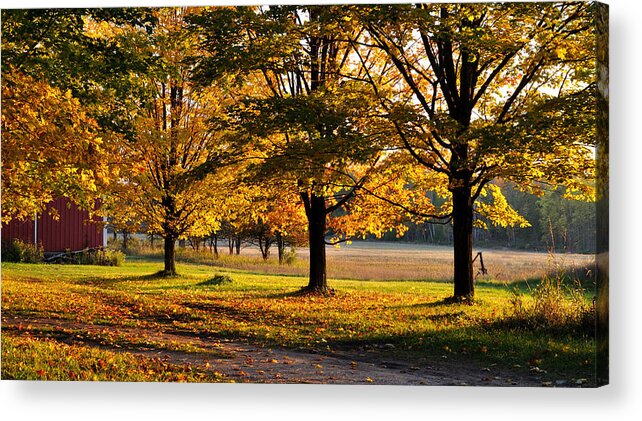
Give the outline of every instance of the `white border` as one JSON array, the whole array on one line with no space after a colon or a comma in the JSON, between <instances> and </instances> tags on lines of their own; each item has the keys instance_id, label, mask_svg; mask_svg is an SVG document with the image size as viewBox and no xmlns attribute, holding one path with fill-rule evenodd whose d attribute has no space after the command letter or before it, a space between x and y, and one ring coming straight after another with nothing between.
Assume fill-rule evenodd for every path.
<instances>
[{"instance_id":1,"label":"white border","mask_svg":"<svg viewBox=\"0 0 642 421\"><path fill-rule=\"evenodd\" d=\"M598 389L508 389L437 387L277 385L123 384L58 382L0 382L0 419L86 420L143 419L169 420L192 419L278 419L329 420L340 419L361 420L380 419L509 420L578 419L584 420L633 419L642 414L642 345L640 341L642 313L642 269L639 264L642 256L640 224L640 160L642 156L640 101L642 97L640 77L642 29L640 1L610 0L611 69L610 76L611 110L611 188L610 192L611 232L611 290L610 297L611 319L611 385ZM198 5L227 3L218 1L67 1L53 3L49 1L4 1L2 7L50 7ZM245 4L287 3L283 1L240 1Z\"/></svg>"}]
</instances>

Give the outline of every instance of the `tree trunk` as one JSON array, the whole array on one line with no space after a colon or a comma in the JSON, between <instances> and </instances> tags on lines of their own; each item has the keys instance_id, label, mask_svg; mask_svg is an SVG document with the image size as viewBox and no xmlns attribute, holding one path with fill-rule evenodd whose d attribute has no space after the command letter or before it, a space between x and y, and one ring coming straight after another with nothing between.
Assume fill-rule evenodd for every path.
<instances>
[{"instance_id":1,"label":"tree trunk","mask_svg":"<svg viewBox=\"0 0 642 421\"><path fill-rule=\"evenodd\" d=\"M285 246L285 242L280 232L277 231L275 235L276 235L277 248L278 252L278 257L279 265L282 265L284 262Z\"/></svg>"},{"instance_id":2,"label":"tree trunk","mask_svg":"<svg viewBox=\"0 0 642 421\"><path fill-rule=\"evenodd\" d=\"M235 242L236 251L236 255L240 255L241 247L241 238L240 236L236 238L236 244Z\"/></svg>"},{"instance_id":3,"label":"tree trunk","mask_svg":"<svg viewBox=\"0 0 642 421\"><path fill-rule=\"evenodd\" d=\"M233 237L229 237L231 238L228 238L228 247L229 255L233 255L234 251L234 243L235 241Z\"/></svg>"},{"instance_id":4,"label":"tree trunk","mask_svg":"<svg viewBox=\"0 0 642 421\"><path fill-rule=\"evenodd\" d=\"M268 238L264 240L263 236L259 235L258 241L261 254L264 261L268 260L269 256L269 248L270 246Z\"/></svg>"},{"instance_id":5,"label":"tree trunk","mask_svg":"<svg viewBox=\"0 0 642 421\"><path fill-rule=\"evenodd\" d=\"M171 235L165 235L164 242L164 275L168 276L172 276L176 275L175 246L175 237Z\"/></svg>"},{"instance_id":6,"label":"tree trunk","mask_svg":"<svg viewBox=\"0 0 642 421\"><path fill-rule=\"evenodd\" d=\"M214 253L217 258L219 257L218 246L218 236L215 234L213 238L214 252Z\"/></svg>"},{"instance_id":7,"label":"tree trunk","mask_svg":"<svg viewBox=\"0 0 642 421\"><path fill-rule=\"evenodd\" d=\"M457 300L470 300L474 298L473 270L472 261L472 242L473 220L473 209L470 188L460 188L452 191L453 199L453 234L454 256L454 298Z\"/></svg>"},{"instance_id":8,"label":"tree trunk","mask_svg":"<svg viewBox=\"0 0 642 421\"><path fill-rule=\"evenodd\" d=\"M125 251L129 250L128 249L128 233L126 229L124 230L123 231L123 242L122 249Z\"/></svg>"},{"instance_id":9,"label":"tree trunk","mask_svg":"<svg viewBox=\"0 0 642 421\"><path fill-rule=\"evenodd\" d=\"M310 255L310 260L309 264L310 268L309 281L307 289L312 292L316 292L326 294L328 290L326 275L326 251L325 247L326 221L326 206L324 197L320 197L312 194L310 198L310 209L308 215L308 228Z\"/></svg>"}]
</instances>

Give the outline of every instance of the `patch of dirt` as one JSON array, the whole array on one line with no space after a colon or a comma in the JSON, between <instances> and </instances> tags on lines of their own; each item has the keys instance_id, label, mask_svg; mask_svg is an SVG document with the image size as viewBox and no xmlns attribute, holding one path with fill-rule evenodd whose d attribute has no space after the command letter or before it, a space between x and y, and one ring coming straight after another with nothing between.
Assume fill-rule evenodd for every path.
<instances>
[{"instance_id":1,"label":"patch of dirt","mask_svg":"<svg viewBox=\"0 0 642 421\"><path fill-rule=\"evenodd\" d=\"M33 336L49 336L66 343L77 343L109 350L159 358L174 364L190 364L204 370L215 371L236 382L267 383L365 384L410 385L532 386L543 386L542 374L525 375L489 367L478 366L469 362L440 359L412 362L388 359L378 352L346 351L330 351L319 353L306 350L277 347L266 347L250 342L170 331L166 332L115 326L86 324L73 321L48 318L32 318L19 315L3 314L2 327L3 331L28 332ZM140 341L135 345L101 344L94 338L101 334L136 338ZM160 344L174 343L198 347L199 351L190 352L174 351L156 347L153 343ZM139 345L146 340L152 345ZM87 336L77 333L86 332Z\"/></svg>"}]
</instances>

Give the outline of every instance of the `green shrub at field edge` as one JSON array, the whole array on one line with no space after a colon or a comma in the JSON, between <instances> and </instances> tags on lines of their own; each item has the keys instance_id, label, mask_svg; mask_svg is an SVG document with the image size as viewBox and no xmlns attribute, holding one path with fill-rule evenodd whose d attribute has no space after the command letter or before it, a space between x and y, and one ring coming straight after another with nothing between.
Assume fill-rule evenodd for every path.
<instances>
[{"instance_id":1,"label":"green shrub at field edge","mask_svg":"<svg viewBox=\"0 0 642 421\"><path fill-rule=\"evenodd\" d=\"M593 302L587 301L585 289L581 286L580 282L576 280L569 284L563 282L565 276L559 275L554 277L545 276L528 296L518 290L514 290L510 300L511 308L506 318L501 322L509 326L541 331L555 331L586 335L591 337L595 336L595 308Z\"/></svg>"},{"instance_id":2,"label":"green shrub at field edge","mask_svg":"<svg viewBox=\"0 0 642 421\"><path fill-rule=\"evenodd\" d=\"M36 246L36 245L30 243L26 243L18 239L14 239L10 240L2 240L2 262L29 263L38 263L43 261L43 249L41 245Z\"/></svg>"}]
</instances>

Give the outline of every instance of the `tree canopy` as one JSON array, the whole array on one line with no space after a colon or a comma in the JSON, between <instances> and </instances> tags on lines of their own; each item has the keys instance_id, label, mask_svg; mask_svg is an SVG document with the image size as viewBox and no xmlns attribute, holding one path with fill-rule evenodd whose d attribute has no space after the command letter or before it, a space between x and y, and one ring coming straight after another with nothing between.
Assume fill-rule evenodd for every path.
<instances>
[{"instance_id":1,"label":"tree canopy","mask_svg":"<svg viewBox=\"0 0 642 421\"><path fill-rule=\"evenodd\" d=\"M113 140L113 132L127 130L115 117L126 113L110 100L131 66L140 66L140 61L133 61L123 46L111 41L96 38L90 29L92 25L131 25L149 28L153 23L152 17L145 9L55 9L21 10L2 10L2 198L3 222L16 218L23 219L44 210L47 203L59 196L65 196L85 208L93 210L95 199L100 198L109 179L111 170L108 144Z\"/></svg>"},{"instance_id":2,"label":"tree canopy","mask_svg":"<svg viewBox=\"0 0 642 421\"><path fill-rule=\"evenodd\" d=\"M325 246L368 235L403 234L410 222L452 225L454 252L454 295L459 301L474 298L472 253L474 228L528 226L532 223L514 209L506 198L504 185L541 196L545 190L561 192L569 199L592 201L595 197L596 91L595 4L580 2L558 3L499 3L98 9L57 9L3 11L2 82L2 220L29 217L57 196L66 196L90 209L99 197L114 220L165 238L165 273L175 274L174 241L217 234L223 221L233 229L252 231L266 257L270 246L290 234L297 244L305 234L310 248L309 292L327 293Z\"/></svg>"},{"instance_id":3,"label":"tree canopy","mask_svg":"<svg viewBox=\"0 0 642 421\"><path fill-rule=\"evenodd\" d=\"M208 84L229 77L253 88L230 110L223 127L232 131L237 148L250 150L257 159L247 167L254 180L278 179L285 190L295 191L308 219L309 245L311 249L309 291L326 292L325 255L326 237L330 231L335 237L334 242L346 240L346 233L356 230L348 222L361 223L358 219L343 218L341 223L333 224L333 216L359 195L372 173L376 172L384 149L376 121L377 115L371 113L373 96L364 84L343 76L352 48L346 39L355 36L358 28L342 28L337 25L337 17L344 14L343 7L297 6L272 6L263 8L226 8L206 10L190 19L195 29L203 38L201 45L203 53L198 59L194 72L200 83ZM376 233L383 232L382 226L390 222L390 213L382 212L379 217L358 229Z\"/></svg>"},{"instance_id":4,"label":"tree canopy","mask_svg":"<svg viewBox=\"0 0 642 421\"><path fill-rule=\"evenodd\" d=\"M397 143L434 179L440 179L449 192L452 206L437 217L451 219L453 224L455 298L465 299L473 296L472 233L475 211L501 225L527 225L507 204L499 188L488 183L497 178L516 183L521 189L541 195L541 185L566 185L568 194L584 199L593 199L594 159L594 128L595 54L590 40L593 9L589 3L431 4L353 7L354 15L363 25L365 36L353 42L361 63L360 72L378 96L380 107L395 127ZM493 197L491 204L477 200L487 194Z\"/></svg>"}]
</instances>

